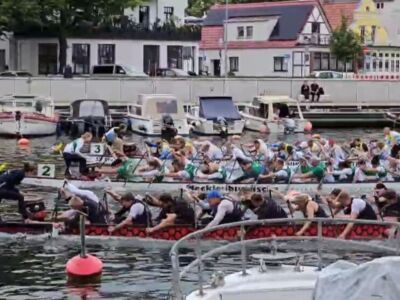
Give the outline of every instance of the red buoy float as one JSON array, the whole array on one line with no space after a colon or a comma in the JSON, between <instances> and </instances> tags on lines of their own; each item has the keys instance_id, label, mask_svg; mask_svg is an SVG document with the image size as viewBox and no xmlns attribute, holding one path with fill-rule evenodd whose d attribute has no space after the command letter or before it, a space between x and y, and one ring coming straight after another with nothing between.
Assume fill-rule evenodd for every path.
<instances>
[{"instance_id":1,"label":"red buoy float","mask_svg":"<svg viewBox=\"0 0 400 300\"><path fill-rule=\"evenodd\" d=\"M18 143L19 146L28 146L30 144L30 140L25 138L20 138L17 143Z\"/></svg>"},{"instance_id":2,"label":"red buoy float","mask_svg":"<svg viewBox=\"0 0 400 300\"><path fill-rule=\"evenodd\" d=\"M98 258L90 254L86 254L85 258L80 255L75 256L68 261L66 265L66 271L68 276L79 277L90 277L97 276L101 275L102 271L103 265L102 261Z\"/></svg>"},{"instance_id":3,"label":"red buoy float","mask_svg":"<svg viewBox=\"0 0 400 300\"><path fill-rule=\"evenodd\" d=\"M81 247L81 251L80 255L75 256L68 261L66 265L66 272L68 276L68 281L74 283L95 283L100 282L103 266L102 261L98 258L92 255L86 254L85 243L85 215L81 213L80 218L80 227Z\"/></svg>"}]
</instances>

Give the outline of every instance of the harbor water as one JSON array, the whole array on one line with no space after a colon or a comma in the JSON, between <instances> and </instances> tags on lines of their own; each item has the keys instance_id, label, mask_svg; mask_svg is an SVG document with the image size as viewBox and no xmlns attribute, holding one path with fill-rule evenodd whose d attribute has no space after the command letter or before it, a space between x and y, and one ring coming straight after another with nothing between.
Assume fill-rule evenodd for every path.
<instances>
[{"instance_id":1,"label":"harbor water","mask_svg":"<svg viewBox=\"0 0 400 300\"><path fill-rule=\"evenodd\" d=\"M0 299L167 299L171 288L171 267L169 253L171 242L129 240L114 238L103 238L89 239L87 244L88 252L97 256L103 260L104 267L101 285L79 287L66 285L65 266L68 259L79 253L79 240L75 238L62 238L50 239L45 236L29 237L22 235L12 236L0 235ZM63 162L61 156L52 154L50 148L60 139L55 137L32 139L29 148L21 149L17 146L16 141L11 139L2 139L0 145L0 163L8 162L10 166L18 166L24 161L55 163L61 166ZM342 129L333 131L325 130L318 131L323 137L333 138L340 142L348 141L357 137L365 139L383 139L382 129ZM221 255L212 260L205 263L206 270L211 270L215 263L227 272L235 271L240 264L239 253L233 252L228 254ZM298 135L262 136L267 142L285 141L290 142L306 139L302 133ZM329 257L331 261L341 258L359 261L365 261L370 258L369 254L365 254L353 256L332 252ZM1 215L7 214L16 215L16 205L2 202L0 206ZM195 273L185 281L186 292L194 287ZM261 135L254 133L250 134L246 133L242 142L250 142ZM310 264L317 263L311 251L305 261ZM143 138L130 135L127 139L141 144ZM184 263L188 263L194 259L194 255L188 254L182 259ZM55 198L56 190L46 191L45 195L50 199ZM65 141L69 140L65 137L61 137ZM216 139L216 143L223 143Z\"/></svg>"}]
</instances>

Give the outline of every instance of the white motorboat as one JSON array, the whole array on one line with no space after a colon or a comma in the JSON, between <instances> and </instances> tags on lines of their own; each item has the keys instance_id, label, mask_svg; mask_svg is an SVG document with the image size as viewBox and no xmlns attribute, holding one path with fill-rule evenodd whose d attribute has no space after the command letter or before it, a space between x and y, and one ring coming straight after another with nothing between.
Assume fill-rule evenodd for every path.
<instances>
[{"instance_id":1,"label":"white motorboat","mask_svg":"<svg viewBox=\"0 0 400 300\"><path fill-rule=\"evenodd\" d=\"M219 225L215 227L198 230L182 238L173 245L170 253L172 265L172 299L181 300L240 300L248 297L254 300L289 300L293 299L302 300L323 300L346 299L350 300L369 299L398 299L400 284L398 283L400 258L392 255L398 255L397 243L371 243L370 239L346 241L329 238L325 238L323 226L328 223L335 224L340 224L346 220L313 219L317 225L316 236L290 237L284 237L272 236L250 240L245 239L246 229L261 224L276 224L277 220L267 220L245 221ZM231 230L240 236L240 240L235 239L228 243L210 247L200 238L214 232L220 232L225 230ZM231 261L238 262L234 253L240 249L240 266L241 271L225 276L223 267L217 264L213 257L223 257L227 252ZM340 254L343 250L347 257L351 257L352 252L359 254L365 252L365 262L360 265L347 261L340 260ZM197 276L197 289L186 296L186 289L183 285L188 274ZM181 264L180 256L185 248L185 255L192 255L187 245L192 245L195 258L188 264ZM325 260L328 249L334 251L338 261L332 264ZM374 221L375 224L398 227L399 223L395 222L382 222ZM259 266L248 268L248 256L257 262ZM207 272L214 269L212 276L207 280L203 267L207 264ZM366 225L367 220L353 220L356 225L362 226ZM285 252L278 252L278 242L282 242ZM265 252L251 254L250 251L258 250L266 247ZM383 258L371 259L377 255L381 256L390 255ZM309 220L303 218L301 225ZM286 252L289 248L297 252ZM233 265L229 269L236 268L240 267ZM205 261L214 263L208 265ZM305 266L306 263L315 266Z\"/></svg>"},{"instance_id":2,"label":"white motorboat","mask_svg":"<svg viewBox=\"0 0 400 300\"><path fill-rule=\"evenodd\" d=\"M303 118L303 114L297 101L287 96L274 96L270 95L268 96L258 96L254 98L251 104L246 104L240 105L241 109L240 115L245 119L245 128L254 131L259 131L265 126L266 131L270 133L279 133L302 132L311 130L311 123ZM296 112L291 112L288 106L296 108ZM295 113L298 117L294 117Z\"/></svg>"},{"instance_id":3,"label":"white motorboat","mask_svg":"<svg viewBox=\"0 0 400 300\"><path fill-rule=\"evenodd\" d=\"M32 95L7 95L0 98L0 135L7 136L42 136L55 134L57 129L57 124L59 120L59 116L55 112L54 103L51 98Z\"/></svg>"},{"instance_id":4,"label":"white motorboat","mask_svg":"<svg viewBox=\"0 0 400 300\"><path fill-rule=\"evenodd\" d=\"M127 117L130 123L131 130L136 133L147 136L161 136L166 127L176 129L178 135L189 135L189 127L184 109L183 101L173 95L161 94L141 94L136 104L133 104L128 107L128 112Z\"/></svg>"},{"instance_id":5,"label":"white motorboat","mask_svg":"<svg viewBox=\"0 0 400 300\"><path fill-rule=\"evenodd\" d=\"M187 116L189 121L192 126L192 131L197 134L202 135L218 135L222 136L231 135L239 135L243 133L245 123L233 101L232 97L224 96L217 97L215 96L210 96L208 97L199 97L199 105L191 107Z\"/></svg>"}]
</instances>

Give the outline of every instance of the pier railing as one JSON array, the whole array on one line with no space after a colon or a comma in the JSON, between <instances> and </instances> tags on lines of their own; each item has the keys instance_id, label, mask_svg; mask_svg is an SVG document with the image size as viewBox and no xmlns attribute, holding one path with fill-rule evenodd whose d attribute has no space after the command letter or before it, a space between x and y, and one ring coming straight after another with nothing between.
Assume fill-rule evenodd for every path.
<instances>
[{"instance_id":1,"label":"pier railing","mask_svg":"<svg viewBox=\"0 0 400 300\"><path fill-rule=\"evenodd\" d=\"M208 258L236 247L240 245L241 269L242 276L247 276L247 247L261 242L276 241L305 241L317 241L318 268L321 269L323 265L322 244L323 241L332 240L341 241L335 238L327 238L323 236L323 225L332 225L352 223L356 225L380 225L390 227L394 227L395 232L400 232L400 222L391 222L364 220L352 220L350 223L349 219L334 219L318 218L311 220L311 222L317 225L317 236L292 236L278 237L274 236L255 239L245 239L246 227L251 226L274 225L283 224L294 225L303 224L310 221L309 219L289 219L275 219L265 220L245 221L221 225L196 231L184 237L175 243L171 249L170 254L172 265L172 299L177 300L183 300L184 296L181 284L182 279L188 272L197 267L197 288L200 295L204 295L203 261ZM202 254L201 246L202 238L205 234L218 230L232 227L239 228L238 233L238 240L212 249ZM195 251L196 259L182 269L180 266L179 255L179 251L185 243L195 239ZM368 244L368 249L376 251L380 251L396 255L400 255L400 239L396 239L395 247L391 247L375 244ZM361 240L342 240L347 246L365 246L365 240L373 239L366 237Z\"/></svg>"}]
</instances>

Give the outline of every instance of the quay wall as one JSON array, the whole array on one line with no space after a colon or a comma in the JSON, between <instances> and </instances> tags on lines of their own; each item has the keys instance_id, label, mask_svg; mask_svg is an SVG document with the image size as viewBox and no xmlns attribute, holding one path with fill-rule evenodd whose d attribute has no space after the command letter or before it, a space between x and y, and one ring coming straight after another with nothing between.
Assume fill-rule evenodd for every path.
<instances>
[{"instance_id":1,"label":"quay wall","mask_svg":"<svg viewBox=\"0 0 400 300\"><path fill-rule=\"evenodd\" d=\"M0 95L11 94L32 94L50 96L54 99L57 106L67 105L73 100L85 98L95 98L108 100L111 105L121 105L136 101L139 94L146 93L174 94L182 99L187 103L193 103L198 96L213 95L231 95L236 102L246 102L251 100L254 96L262 94L279 95L289 95L294 98L298 97L304 79L266 78L230 78L226 80L219 78L179 78L121 79L75 78L71 79L39 77L35 77L31 79L21 78L10 79L0 78ZM340 79L330 79L328 80L318 80L317 83L322 86L332 102L337 103L391 103L400 102L400 81L375 81Z\"/></svg>"}]
</instances>

